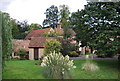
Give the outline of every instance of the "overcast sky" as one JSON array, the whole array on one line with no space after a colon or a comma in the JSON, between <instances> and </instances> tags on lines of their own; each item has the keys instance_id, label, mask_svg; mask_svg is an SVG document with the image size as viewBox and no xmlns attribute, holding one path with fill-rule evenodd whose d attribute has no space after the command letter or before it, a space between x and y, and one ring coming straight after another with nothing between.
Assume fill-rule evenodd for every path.
<instances>
[{"instance_id":1,"label":"overcast sky","mask_svg":"<svg viewBox=\"0 0 120 81\"><path fill-rule=\"evenodd\" d=\"M62 5L64 4L69 6L70 10L70 12L74 12L78 10L79 8L80 10L84 8L84 4L85 5L87 4L86 0L0 0L0 10L5 12L9 13L11 17L18 20L19 21L27 20L29 24L33 23L37 23L42 25L43 20L45 19L45 15L44 13L48 7L49 8L52 5L54 5L58 7L60 6L58 5Z\"/></svg>"}]
</instances>

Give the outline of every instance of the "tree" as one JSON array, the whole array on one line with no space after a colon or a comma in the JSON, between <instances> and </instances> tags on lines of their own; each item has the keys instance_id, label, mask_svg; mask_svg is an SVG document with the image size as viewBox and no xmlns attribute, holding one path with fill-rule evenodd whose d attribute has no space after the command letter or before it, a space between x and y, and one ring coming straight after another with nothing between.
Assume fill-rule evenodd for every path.
<instances>
[{"instance_id":1,"label":"tree","mask_svg":"<svg viewBox=\"0 0 120 81\"><path fill-rule=\"evenodd\" d=\"M51 31L49 32L42 33L44 34L41 36L46 37L56 37L61 35L57 32L55 31Z\"/></svg>"},{"instance_id":2,"label":"tree","mask_svg":"<svg viewBox=\"0 0 120 81\"><path fill-rule=\"evenodd\" d=\"M17 24L15 19L11 19L10 24L11 22L12 28L12 35L14 39L20 38L19 37L20 33L20 29L18 25L19 24Z\"/></svg>"},{"instance_id":3,"label":"tree","mask_svg":"<svg viewBox=\"0 0 120 81\"><path fill-rule=\"evenodd\" d=\"M70 26L69 17L70 13L69 8L67 5L60 5L60 19L59 19L62 27L64 31L64 38L66 39L70 37L71 35L71 33L69 31Z\"/></svg>"},{"instance_id":4,"label":"tree","mask_svg":"<svg viewBox=\"0 0 120 81\"><path fill-rule=\"evenodd\" d=\"M77 40L81 41L83 45L83 46L88 45L93 47L95 47L93 48L97 50L97 53L102 53L107 55L111 55L110 56L116 52L118 48L118 45L120 44L116 44L114 43L118 41L117 35L118 36L117 32L118 32L120 28L119 21L120 14L119 13L117 10L119 7L118 3L120 3L119 1L117 4L113 2L106 2L108 3L104 2L91 2L86 5L85 4L85 9L80 11L79 10L76 12L72 14L71 19L72 25L77 34Z\"/></svg>"},{"instance_id":5,"label":"tree","mask_svg":"<svg viewBox=\"0 0 120 81\"><path fill-rule=\"evenodd\" d=\"M61 48L61 43L55 39L50 39L46 41L45 46L45 50L44 48L45 52L45 55L51 54L49 53L56 51L54 52L59 53Z\"/></svg>"},{"instance_id":6,"label":"tree","mask_svg":"<svg viewBox=\"0 0 120 81\"><path fill-rule=\"evenodd\" d=\"M2 37L2 39L0 39L2 42L2 46L1 44L2 48L1 47L0 49L2 49L2 54L0 54L2 57L2 70L3 68L2 72L3 72L5 63L5 60L9 59L11 54L12 54L12 27L10 21L10 17L8 13L4 13L0 11L0 18L2 29L1 33L0 31L1 34L0 34Z\"/></svg>"},{"instance_id":7,"label":"tree","mask_svg":"<svg viewBox=\"0 0 120 81\"><path fill-rule=\"evenodd\" d=\"M54 28L58 22L58 10L57 6L52 5L50 8L47 8L45 14L46 14L46 18L43 22L43 26L50 26Z\"/></svg>"},{"instance_id":8,"label":"tree","mask_svg":"<svg viewBox=\"0 0 120 81\"><path fill-rule=\"evenodd\" d=\"M21 21L17 21L18 27L20 32L17 38L18 39L24 39L28 33L28 29L29 25L25 19L24 21L20 22Z\"/></svg>"},{"instance_id":9,"label":"tree","mask_svg":"<svg viewBox=\"0 0 120 81\"><path fill-rule=\"evenodd\" d=\"M41 29L41 25L40 25L36 23L32 23L29 27L28 29L28 33L34 30L36 30Z\"/></svg>"}]
</instances>

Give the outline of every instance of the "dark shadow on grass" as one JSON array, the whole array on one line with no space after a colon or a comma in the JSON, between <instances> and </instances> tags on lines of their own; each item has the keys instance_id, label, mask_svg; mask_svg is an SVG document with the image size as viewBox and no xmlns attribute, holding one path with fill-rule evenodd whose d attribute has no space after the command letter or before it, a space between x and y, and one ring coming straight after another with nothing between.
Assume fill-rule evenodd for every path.
<instances>
[{"instance_id":1,"label":"dark shadow on grass","mask_svg":"<svg viewBox=\"0 0 120 81\"><path fill-rule=\"evenodd\" d=\"M98 60L93 60L94 62L98 64L98 66L101 65L99 66L107 67L113 69L117 69L115 70L120 72L119 68L120 64L119 61L115 60L100 60L102 61Z\"/></svg>"}]
</instances>

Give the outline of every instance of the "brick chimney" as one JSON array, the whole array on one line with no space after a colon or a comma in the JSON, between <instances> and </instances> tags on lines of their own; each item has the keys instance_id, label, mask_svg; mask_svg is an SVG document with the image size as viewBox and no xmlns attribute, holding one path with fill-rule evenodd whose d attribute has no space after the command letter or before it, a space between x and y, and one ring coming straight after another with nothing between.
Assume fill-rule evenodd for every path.
<instances>
[{"instance_id":1,"label":"brick chimney","mask_svg":"<svg viewBox=\"0 0 120 81\"><path fill-rule=\"evenodd\" d=\"M57 28L61 29L61 24L57 24Z\"/></svg>"}]
</instances>

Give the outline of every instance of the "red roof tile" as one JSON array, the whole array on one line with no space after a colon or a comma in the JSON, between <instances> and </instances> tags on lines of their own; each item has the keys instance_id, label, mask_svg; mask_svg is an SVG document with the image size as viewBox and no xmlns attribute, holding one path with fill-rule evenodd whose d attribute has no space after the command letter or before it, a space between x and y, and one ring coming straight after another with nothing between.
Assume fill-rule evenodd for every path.
<instances>
[{"instance_id":1,"label":"red roof tile","mask_svg":"<svg viewBox=\"0 0 120 81\"><path fill-rule=\"evenodd\" d=\"M45 29L41 29L32 31L25 37L25 41L27 39L31 39L33 37L40 37L43 33L48 32L49 32L51 28L47 28ZM64 34L64 32L60 25L58 25L58 27L54 29L54 30L62 35ZM72 36L75 36L77 34L73 31L75 30L70 29L67 31L71 32Z\"/></svg>"},{"instance_id":2,"label":"red roof tile","mask_svg":"<svg viewBox=\"0 0 120 81\"><path fill-rule=\"evenodd\" d=\"M51 39L55 39L61 42L62 42L62 38L54 37L36 37L32 38L30 42L29 47L46 47L44 45L46 41L46 40Z\"/></svg>"},{"instance_id":3,"label":"red roof tile","mask_svg":"<svg viewBox=\"0 0 120 81\"><path fill-rule=\"evenodd\" d=\"M33 37L39 37L44 33L50 31L51 28L47 28L45 29L41 29L32 31L25 37L25 41L27 39L31 39Z\"/></svg>"}]
</instances>

